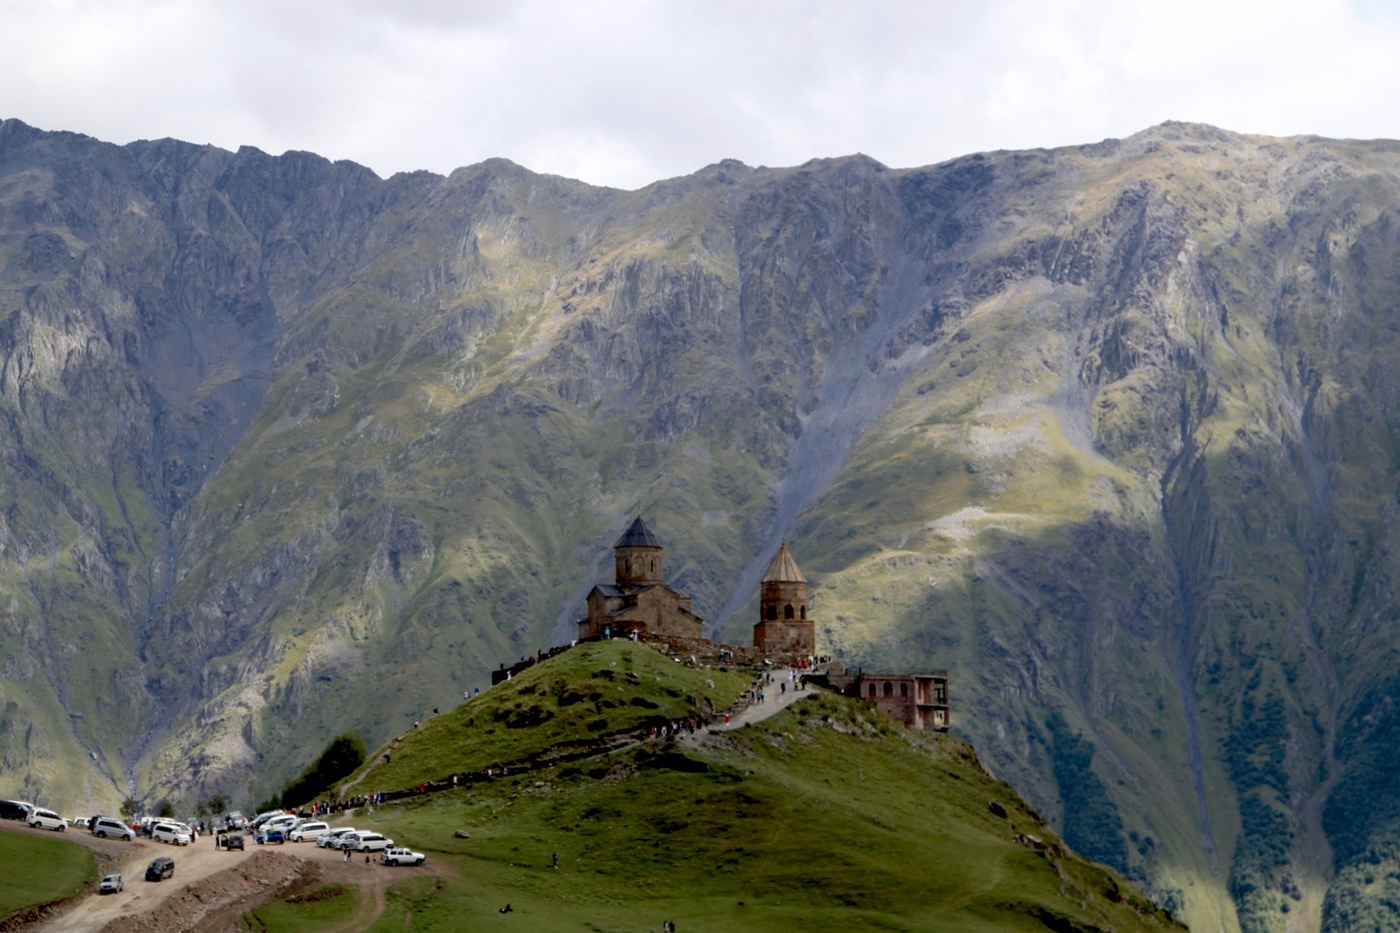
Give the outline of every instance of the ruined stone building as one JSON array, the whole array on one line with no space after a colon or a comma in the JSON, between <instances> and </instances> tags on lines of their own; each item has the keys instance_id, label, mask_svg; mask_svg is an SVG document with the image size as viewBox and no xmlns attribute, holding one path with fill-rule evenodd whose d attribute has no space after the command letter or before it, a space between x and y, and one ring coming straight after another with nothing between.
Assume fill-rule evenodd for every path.
<instances>
[{"instance_id":1,"label":"ruined stone building","mask_svg":"<svg viewBox=\"0 0 1400 933\"><path fill-rule=\"evenodd\" d=\"M946 670L923 674L901 674L867 673L859 669L856 673L832 678L833 685L849 696L860 697L874 703L877 708L911 726L928 731L947 731L950 723L948 680Z\"/></svg>"}]
</instances>

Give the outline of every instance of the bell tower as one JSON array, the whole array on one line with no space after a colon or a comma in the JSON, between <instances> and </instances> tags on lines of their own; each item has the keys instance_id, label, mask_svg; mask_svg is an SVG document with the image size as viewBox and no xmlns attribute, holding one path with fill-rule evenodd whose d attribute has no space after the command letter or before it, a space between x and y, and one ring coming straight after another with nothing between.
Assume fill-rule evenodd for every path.
<instances>
[{"instance_id":1,"label":"bell tower","mask_svg":"<svg viewBox=\"0 0 1400 933\"><path fill-rule=\"evenodd\" d=\"M807 582L784 542L762 579L760 586L760 619L754 630L754 644L767 654L791 657L809 656L815 653L815 623L808 615L807 602Z\"/></svg>"},{"instance_id":2,"label":"bell tower","mask_svg":"<svg viewBox=\"0 0 1400 933\"><path fill-rule=\"evenodd\" d=\"M639 515L615 545L615 579L617 587L627 587L660 584L663 578L663 548L659 540L647 527Z\"/></svg>"}]
</instances>

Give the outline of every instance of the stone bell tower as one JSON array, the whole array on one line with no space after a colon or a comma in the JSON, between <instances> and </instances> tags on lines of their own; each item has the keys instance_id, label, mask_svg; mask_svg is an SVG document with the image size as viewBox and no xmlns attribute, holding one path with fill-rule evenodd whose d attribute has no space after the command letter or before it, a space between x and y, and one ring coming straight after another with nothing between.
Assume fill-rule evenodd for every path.
<instances>
[{"instance_id":1,"label":"stone bell tower","mask_svg":"<svg viewBox=\"0 0 1400 933\"><path fill-rule=\"evenodd\" d=\"M815 625L807 610L807 582L784 542L762 579L760 587L760 619L754 629L754 644L768 655L789 658L815 655Z\"/></svg>"}]
</instances>

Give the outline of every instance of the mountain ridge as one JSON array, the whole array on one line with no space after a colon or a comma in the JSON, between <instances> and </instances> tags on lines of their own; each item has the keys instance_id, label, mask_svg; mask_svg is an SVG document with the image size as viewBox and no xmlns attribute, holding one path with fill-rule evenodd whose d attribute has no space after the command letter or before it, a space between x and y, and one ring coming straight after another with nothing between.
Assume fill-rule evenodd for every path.
<instances>
[{"instance_id":1,"label":"mountain ridge","mask_svg":"<svg viewBox=\"0 0 1400 933\"><path fill-rule=\"evenodd\" d=\"M1389 760L1368 738L1390 730L1394 500L1396 232L1400 144L1256 137L1177 122L1085 147L978 154L912 170L853 156L776 170L723 162L628 193L540 175L506 162L381 179L354 163L162 142L112 146L5 122L0 129L0 477L1 700L14 710L0 736L4 787L91 799L275 787L278 761L306 756L350 726L381 740L505 661L566 637L618 531L640 510L668 547L671 572L716 636L745 644L760 570L785 538L809 575L821 649L873 665L933 663L954 671L960 721L995 770L1069 830L1058 773L1098 779L1102 840L1132 878L1184 902L1190 923L1225 929L1342 929L1338 904L1380 904L1350 879L1370 855L1388 864Z\"/></svg>"}]
</instances>

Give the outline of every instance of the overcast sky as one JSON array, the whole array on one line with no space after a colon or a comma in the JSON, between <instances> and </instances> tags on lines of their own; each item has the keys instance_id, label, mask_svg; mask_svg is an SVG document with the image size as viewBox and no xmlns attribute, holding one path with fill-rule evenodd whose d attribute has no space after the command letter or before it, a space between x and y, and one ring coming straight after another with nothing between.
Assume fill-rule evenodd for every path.
<instances>
[{"instance_id":1,"label":"overcast sky","mask_svg":"<svg viewBox=\"0 0 1400 933\"><path fill-rule=\"evenodd\" d=\"M0 116L116 142L168 137L232 148L247 144L276 154L293 148L363 163L383 175L424 168L442 173L498 155L537 170L630 189L729 157L754 165L785 165L861 151L895 168L929 164L973 151L1064 145L1124 136L1168 119L1205 122L1243 132L1361 138L1400 137L1400 0L747 0L113 0L0 0L5 65L0 77Z\"/></svg>"}]
</instances>

